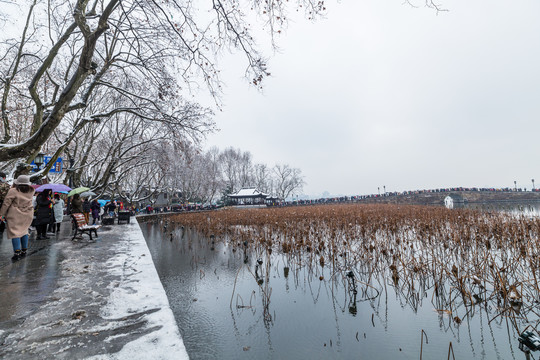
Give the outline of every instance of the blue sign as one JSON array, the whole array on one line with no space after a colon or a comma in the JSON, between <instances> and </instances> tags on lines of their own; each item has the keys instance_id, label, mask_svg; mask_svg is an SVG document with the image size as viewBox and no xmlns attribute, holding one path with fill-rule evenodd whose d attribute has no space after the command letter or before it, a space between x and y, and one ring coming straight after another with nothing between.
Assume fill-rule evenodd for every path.
<instances>
[{"instance_id":1,"label":"blue sign","mask_svg":"<svg viewBox=\"0 0 540 360\"><path fill-rule=\"evenodd\" d=\"M63 171L63 160L62 158L58 158L52 167L49 172L52 173L62 173ZM41 166L44 167L51 161L51 156L44 156L44 164ZM37 165L36 165L33 160L30 165L32 166L33 171L38 171Z\"/></svg>"}]
</instances>

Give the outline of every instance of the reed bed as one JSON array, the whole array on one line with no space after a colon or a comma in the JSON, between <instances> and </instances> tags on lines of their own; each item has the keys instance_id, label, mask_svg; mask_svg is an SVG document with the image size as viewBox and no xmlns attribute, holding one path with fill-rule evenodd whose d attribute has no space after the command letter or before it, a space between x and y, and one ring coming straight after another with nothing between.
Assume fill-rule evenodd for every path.
<instances>
[{"instance_id":1,"label":"reed bed","mask_svg":"<svg viewBox=\"0 0 540 360\"><path fill-rule=\"evenodd\" d=\"M270 259L272 253L284 255L287 260L284 273L305 270L316 279L334 282L343 286L350 300L349 311L355 311L357 300L374 300L391 286L406 304L416 311L427 301L443 316L448 316L457 325L483 307L491 322L509 321L518 333L526 327L537 329L539 322L538 303L540 299L539 277L540 259L538 247L540 218L497 212L483 212L472 210L450 210L440 207L352 204L280 208L255 209L231 209L209 212L179 214L169 218L164 225L164 229L185 227L195 229L212 244L221 240L235 251L244 251L246 264L248 256ZM253 271L259 279L263 279L269 270L269 263ZM259 283L269 303L271 291L266 280ZM322 269L330 277L324 279Z\"/></svg>"}]
</instances>

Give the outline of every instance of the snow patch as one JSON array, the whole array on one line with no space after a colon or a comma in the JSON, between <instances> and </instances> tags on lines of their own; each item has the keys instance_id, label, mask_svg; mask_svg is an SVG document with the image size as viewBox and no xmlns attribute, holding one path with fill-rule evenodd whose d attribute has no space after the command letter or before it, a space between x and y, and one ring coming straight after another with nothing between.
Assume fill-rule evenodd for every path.
<instances>
[{"instance_id":1,"label":"snow patch","mask_svg":"<svg viewBox=\"0 0 540 360\"><path fill-rule=\"evenodd\" d=\"M166 295L152 260L150 253L138 224L122 226L121 241L117 242L114 247L115 256L104 264L111 275L118 276L121 280L110 285L111 293L106 304L100 312L103 317L111 320L110 328L114 328L114 320L141 314L141 318L146 322L145 328L152 331L125 345L118 353L94 356L87 359L130 359L147 358L150 353L152 359L189 359ZM116 336L111 336L103 341L110 341Z\"/></svg>"}]
</instances>

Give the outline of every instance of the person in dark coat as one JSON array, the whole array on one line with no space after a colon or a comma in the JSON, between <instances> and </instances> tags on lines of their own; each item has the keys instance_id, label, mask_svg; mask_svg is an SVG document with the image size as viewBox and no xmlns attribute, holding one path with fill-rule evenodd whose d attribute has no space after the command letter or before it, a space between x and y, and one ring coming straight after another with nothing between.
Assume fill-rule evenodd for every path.
<instances>
[{"instance_id":1,"label":"person in dark coat","mask_svg":"<svg viewBox=\"0 0 540 360\"><path fill-rule=\"evenodd\" d=\"M100 209L100 205L96 198L91 202L91 208L93 220L93 224L96 224L96 222L99 218Z\"/></svg>"},{"instance_id":2,"label":"person in dark coat","mask_svg":"<svg viewBox=\"0 0 540 360\"><path fill-rule=\"evenodd\" d=\"M83 213L82 200L81 202L80 196L79 194L75 194L71 202L71 213Z\"/></svg>"},{"instance_id":3,"label":"person in dark coat","mask_svg":"<svg viewBox=\"0 0 540 360\"><path fill-rule=\"evenodd\" d=\"M116 202L111 201L108 206L108 208L109 216L114 217L115 215L115 210L117 206L116 207Z\"/></svg>"},{"instance_id":4,"label":"person in dark coat","mask_svg":"<svg viewBox=\"0 0 540 360\"><path fill-rule=\"evenodd\" d=\"M85 198L82 204L83 213L85 217L87 224L89 224L89 218L91 210L91 206L90 202L88 198Z\"/></svg>"},{"instance_id":5,"label":"person in dark coat","mask_svg":"<svg viewBox=\"0 0 540 360\"><path fill-rule=\"evenodd\" d=\"M49 239L46 234L48 225L53 221L53 209L54 201L51 197L51 190L47 189L37 195L36 200L36 217L35 224L37 231L37 240Z\"/></svg>"}]
</instances>

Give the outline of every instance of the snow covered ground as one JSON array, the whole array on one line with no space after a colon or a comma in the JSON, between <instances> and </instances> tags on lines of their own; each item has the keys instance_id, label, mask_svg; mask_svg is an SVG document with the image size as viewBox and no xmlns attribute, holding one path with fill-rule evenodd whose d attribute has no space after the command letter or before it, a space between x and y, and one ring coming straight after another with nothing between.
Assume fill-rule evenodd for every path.
<instances>
[{"instance_id":1,"label":"snow covered ground","mask_svg":"<svg viewBox=\"0 0 540 360\"><path fill-rule=\"evenodd\" d=\"M144 239L136 220L130 224L101 227L98 242L81 241L72 243L68 237L53 243L48 253L61 255L46 257L48 262L58 261L55 290L40 304L29 313L14 321L12 327L3 326L0 333L0 339L3 343L0 353L0 357L15 359L40 358L71 359L189 359L167 299ZM35 266L37 271L50 268L52 264ZM23 262L37 261L38 256L28 256ZM15 263L14 267L21 267L25 263ZM27 266L28 272L33 271L33 266ZM38 274L24 274L34 277Z\"/></svg>"}]
</instances>

